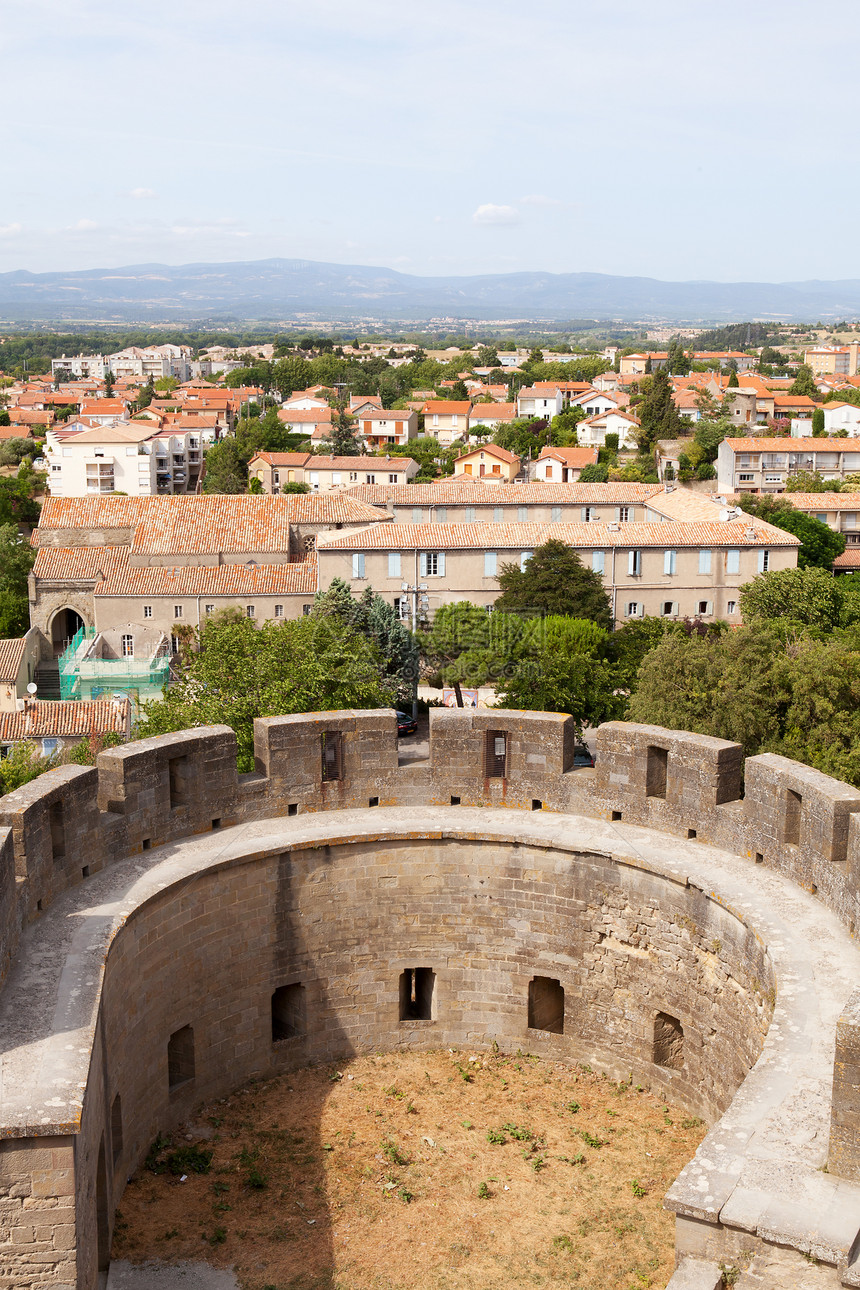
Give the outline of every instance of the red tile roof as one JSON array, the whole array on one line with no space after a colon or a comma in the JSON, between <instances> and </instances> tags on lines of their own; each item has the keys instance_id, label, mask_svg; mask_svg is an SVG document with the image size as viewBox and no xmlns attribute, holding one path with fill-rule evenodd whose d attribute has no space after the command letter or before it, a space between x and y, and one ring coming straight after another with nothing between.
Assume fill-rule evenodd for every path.
<instances>
[{"instance_id":1,"label":"red tile roof","mask_svg":"<svg viewBox=\"0 0 860 1290\"><path fill-rule=\"evenodd\" d=\"M23 660L25 648L25 638L0 639L0 681L9 682L14 682L17 678Z\"/></svg>"},{"instance_id":2,"label":"red tile roof","mask_svg":"<svg viewBox=\"0 0 860 1290\"><path fill-rule=\"evenodd\" d=\"M470 401L440 400L430 400L425 403L422 410L425 415L469 415L472 405Z\"/></svg>"},{"instance_id":3,"label":"red tile roof","mask_svg":"<svg viewBox=\"0 0 860 1290\"><path fill-rule=\"evenodd\" d=\"M332 411L330 407L311 409L302 409L280 408L277 414L279 419L285 423L294 424L324 424L332 422Z\"/></svg>"},{"instance_id":4,"label":"red tile roof","mask_svg":"<svg viewBox=\"0 0 860 1290\"><path fill-rule=\"evenodd\" d=\"M8 743L33 739L56 737L75 737L80 738L112 732L123 735L129 734L130 718L129 699L55 702L36 700L26 700L24 711L0 713L0 742Z\"/></svg>"},{"instance_id":5,"label":"red tile roof","mask_svg":"<svg viewBox=\"0 0 860 1290\"><path fill-rule=\"evenodd\" d=\"M96 585L94 595L98 597L150 596L155 597L198 596L231 597L314 594L318 587L318 564L315 556L304 561L278 564L198 566L134 566L116 567L104 581Z\"/></svg>"},{"instance_id":6,"label":"red tile roof","mask_svg":"<svg viewBox=\"0 0 860 1290\"><path fill-rule=\"evenodd\" d=\"M597 464L599 453L598 447L543 447L538 461L548 458L557 460L572 468L581 467L591 464Z\"/></svg>"},{"instance_id":7,"label":"red tile roof","mask_svg":"<svg viewBox=\"0 0 860 1290\"><path fill-rule=\"evenodd\" d=\"M554 483L539 481L518 484L483 482L479 479L461 477L430 483L415 483L407 485L354 485L345 495L373 504L389 501L395 506L464 505L520 505L537 504L610 505L641 504L664 491L661 484L625 483Z\"/></svg>"},{"instance_id":8,"label":"red tile roof","mask_svg":"<svg viewBox=\"0 0 860 1290\"><path fill-rule=\"evenodd\" d=\"M520 462L520 456L493 443L486 443L467 450L459 454L456 459L457 463L479 455L489 455L511 465L516 464L519 468Z\"/></svg>"}]
</instances>

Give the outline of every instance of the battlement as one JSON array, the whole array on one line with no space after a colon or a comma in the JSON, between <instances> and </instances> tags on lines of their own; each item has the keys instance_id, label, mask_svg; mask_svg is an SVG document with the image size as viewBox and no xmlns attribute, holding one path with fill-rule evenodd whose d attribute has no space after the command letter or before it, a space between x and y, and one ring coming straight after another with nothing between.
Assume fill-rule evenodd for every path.
<instances>
[{"instance_id":1,"label":"battlement","mask_svg":"<svg viewBox=\"0 0 860 1290\"><path fill-rule=\"evenodd\" d=\"M7 977L6 1016L34 1008L40 1071L67 1061L62 1086L87 1091L81 1106L36 1122L0 1116L0 1193L29 1176L27 1138L49 1135L61 1192L69 1143L77 1136L75 1175L81 1287L93 1284L92 1183L108 1138L101 1112L121 1084L129 1169L160 1122L191 1107L183 1098L221 1093L255 1070L405 1039L384 1010L365 1019L352 1003L357 988L379 1001L391 988L388 977L444 948L445 963L459 963L461 947L446 926L450 901L472 948L442 983L445 1043L480 1043L482 1034L514 1043L517 1011L478 999L467 958L502 942L494 998L525 989L537 966L561 978L581 959L585 974L570 980L565 1039L527 1031L533 1050L605 1063L621 1058L705 1113L726 1114L709 1136L713 1158L679 1179L668 1200L693 1245L703 1222L721 1252L726 1216L740 1205L739 1230L758 1230L740 1200L747 1099L781 980L815 981L822 970L805 963L804 936L840 965L840 983L811 1003L793 983L773 1043L787 1044L779 1069L814 1060L826 1071L825 1119L812 1137L831 1146L799 1153L790 1134L785 1155L809 1173L825 1207L832 1189L860 1179L860 1103L856 1100L860 1019L851 951L826 951L836 932L849 948L860 916L860 790L770 753L744 760L738 743L644 725L610 721L598 730L595 769L574 767L575 726L565 713L433 709L427 760L401 759L393 710L350 710L258 719L254 726L255 771L237 774L235 733L226 726L204 727L106 749L93 767L61 766L0 799L0 982ZM159 1101L164 1053L141 1050L142 1036L196 1026L201 1046L218 973L232 971L232 956L246 965L233 1015L244 1026L279 986L306 979L308 1005L318 1012L316 1038L277 1045L259 1034L219 1037L194 1089ZM31 998L19 969L31 946L50 944L60 981L72 908L102 921L81 952L91 956L85 1001ZM314 980L314 957L349 943L365 918L364 941L384 962L356 987L326 970L328 1002ZM776 881L818 911L820 924L789 941L790 923L764 893ZM814 1253L856 1281L852 1237L814 1247L794 1231L782 1242ZM666 1070L657 1055L653 1016L668 1016L685 1045L684 1069ZM53 1049L52 1026L65 1036L79 1030L102 1056L82 1078L78 1044ZM233 947L215 969L195 946L216 944L220 935ZM427 912L408 946L392 947L391 938L414 926L415 901ZM125 1000L138 990L144 1022L130 1032ZM629 971L624 1007L605 1008L604 998ZM401 883L410 896L389 925L384 910ZM760 1080L756 1115L783 1084ZM818 1031L801 1053L795 1038L814 1016ZM719 1132L732 1139L730 1171L717 1143ZM473 872L486 887L460 892L458 884ZM328 859L317 882L301 877L316 872L320 849ZM695 1199L707 1175L711 1209ZM118 1200L125 1171L116 1174L109 1211ZM706 844L694 872L690 842ZM522 944L508 938L536 917ZM188 989L176 990L176 974L188 970ZM479 899L482 922L467 929ZM759 904L741 894L748 880ZM522 864L517 882L503 877Z\"/></svg>"}]
</instances>

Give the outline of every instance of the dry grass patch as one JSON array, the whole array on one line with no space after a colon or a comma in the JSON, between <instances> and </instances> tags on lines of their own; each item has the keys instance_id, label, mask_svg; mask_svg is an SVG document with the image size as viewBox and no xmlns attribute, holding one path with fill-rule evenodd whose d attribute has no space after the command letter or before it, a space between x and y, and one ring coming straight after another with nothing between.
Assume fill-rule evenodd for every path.
<instances>
[{"instance_id":1,"label":"dry grass patch","mask_svg":"<svg viewBox=\"0 0 860 1290\"><path fill-rule=\"evenodd\" d=\"M673 1266L673 1216L662 1211L662 1195L704 1135L705 1125L639 1087L616 1083L589 1071L523 1055L479 1054L468 1050L365 1056L338 1066L309 1068L249 1086L200 1110L190 1142L184 1133L158 1142L124 1194L114 1242L114 1257L175 1261L192 1258L234 1268L244 1290L483 1290L488 1286L631 1290L665 1286Z\"/></svg>"}]
</instances>

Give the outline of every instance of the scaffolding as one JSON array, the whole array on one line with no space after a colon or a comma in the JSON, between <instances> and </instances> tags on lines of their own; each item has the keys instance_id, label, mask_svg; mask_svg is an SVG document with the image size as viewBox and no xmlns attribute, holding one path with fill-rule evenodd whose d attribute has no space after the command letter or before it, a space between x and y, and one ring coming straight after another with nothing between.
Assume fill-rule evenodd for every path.
<instances>
[{"instance_id":1,"label":"scaffolding","mask_svg":"<svg viewBox=\"0 0 860 1290\"><path fill-rule=\"evenodd\" d=\"M158 697L168 680L170 667L169 644L165 636L155 653L147 657L102 658L98 656L96 643L101 634L93 628L83 627L78 630L59 660L60 691L62 700L96 698L121 693L135 699Z\"/></svg>"}]
</instances>

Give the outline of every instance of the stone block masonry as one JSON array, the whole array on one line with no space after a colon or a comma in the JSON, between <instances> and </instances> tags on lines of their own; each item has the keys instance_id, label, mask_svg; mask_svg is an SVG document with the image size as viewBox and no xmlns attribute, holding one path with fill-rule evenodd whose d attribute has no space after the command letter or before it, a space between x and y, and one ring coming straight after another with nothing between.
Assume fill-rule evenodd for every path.
<instances>
[{"instance_id":1,"label":"stone block masonry","mask_svg":"<svg viewBox=\"0 0 860 1290\"><path fill-rule=\"evenodd\" d=\"M399 765L395 714L384 709L262 719L255 724L255 773L237 776L233 731L212 726L103 752L95 768L64 767L0 800L0 1289L94 1289L107 1260L116 1205L155 1134L248 1078L378 1048L497 1044L594 1065L622 1079L634 1075L713 1123L710 1133L666 1198L678 1217L678 1259L708 1261L775 1244L820 1259L822 1285L860 1285L855 1259L860 1227L860 955L855 944L860 797L856 790L777 756L743 760L738 744L652 727L610 723L599 731L596 769L573 769L574 724L565 714L433 710L428 762Z\"/></svg>"}]
</instances>

